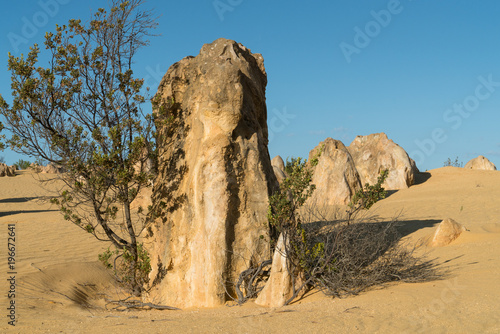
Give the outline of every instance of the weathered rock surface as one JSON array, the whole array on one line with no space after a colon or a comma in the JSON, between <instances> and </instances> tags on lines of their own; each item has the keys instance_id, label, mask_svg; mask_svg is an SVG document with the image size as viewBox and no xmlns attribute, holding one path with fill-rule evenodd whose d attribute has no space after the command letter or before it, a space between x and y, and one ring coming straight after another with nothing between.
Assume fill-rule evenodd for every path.
<instances>
[{"instance_id":1,"label":"weathered rock surface","mask_svg":"<svg viewBox=\"0 0 500 334\"><path fill-rule=\"evenodd\" d=\"M42 172L43 166L42 166L37 163L33 162L33 164L32 162L28 168L29 169L35 172L35 173L39 173Z\"/></svg>"},{"instance_id":2,"label":"weathered rock surface","mask_svg":"<svg viewBox=\"0 0 500 334\"><path fill-rule=\"evenodd\" d=\"M57 174L64 173L64 169L63 167L51 162L45 166L42 166L41 169L41 173L53 174Z\"/></svg>"},{"instance_id":3,"label":"weathered rock surface","mask_svg":"<svg viewBox=\"0 0 500 334\"><path fill-rule=\"evenodd\" d=\"M285 179L286 179L285 165L283 159L278 155L271 160L271 164L273 168L274 173L279 183L280 183Z\"/></svg>"},{"instance_id":4,"label":"weathered rock surface","mask_svg":"<svg viewBox=\"0 0 500 334\"><path fill-rule=\"evenodd\" d=\"M259 294L257 299L255 301L256 304L269 307L279 307L284 306L287 300L291 297L293 293L292 278L287 267L287 261L286 250L283 238L283 234L280 234L274 253L269 279L263 289Z\"/></svg>"},{"instance_id":5,"label":"weathered rock surface","mask_svg":"<svg viewBox=\"0 0 500 334\"><path fill-rule=\"evenodd\" d=\"M468 169L483 170L497 170L496 166L485 157L481 155L467 162L464 168Z\"/></svg>"},{"instance_id":6,"label":"weathered rock surface","mask_svg":"<svg viewBox=\"0 0 500 334\"><path fill-rule=\"evenodd\" d=\"M465 227L451 218L447 218L440 223L435 232L429 244L433 247L439 247L447 245L460 236L463 231L467 231Z\"/></svg>"},{"instance_id":7,"label":"weathered rock surface","mask_svg":"<svg viewBox=\"0 0 500 334\"><path fill-rule=\"evenodd\" d=\"M3 163L0 163L0 177L9 176L15 176L15 168L9 166Z\"/></svg>"},{"instance_id":8,"label":"weathered rock surface","mask_svg":"<svg viewBox=\"0 0 500 334\"><path fill-rule=\"evenodd\" d=\"M151 256L152 271L150 275L151 290L145 299L157 303L181 307L210 307L223 304L226 300L226 290L230 292L239 274L253 263L269 258L269 244L260 237L268 235L267 217L268 197L278 186L267 149L268 137L265 91L267 79L262 56L231 40L220 39L203 46L198 56L185 58L170 67L160 84L157 95L160 104L155 111L158 116L158 173L153 190L153 211L156 217L146 232L146 244Z\"/></svg>"},{"instance_id":9,"label":"weathered rock surface","mask_svg":"<svg viewBox=\"0 0 500 334\"><path fill-rule=\"evenodd\" d=\"M308 160L310 161L316 157L321 149L321 154L318 160L318 163L314 169L312 184L317 186L311 197L307 202L312 205L343 205L348 204L356 191L361 188L360 177L356 169L353 158L342 142L328 137L326 140L320 143L317 147L310 151Z\"/></svg>"},{"instance_id":10,"label":"weathered rock surface","mask_svg":"<svg viewBox=\"0 0 500 334\"><path fill-rule=\"evenodd\" d=\"M51 162L44 166L37 163L31 163L28 169L30 169L36 173L49 174L57 174L64 173L64 168L61 166Z\"/></svg>"},{"instance_id":11,"label":"weathered rock surface","mask_svg":"<svg viewBox=\"0 0 500 334\"><path fill-rule=\"evenodd\" d=\"M371 184L375 184L379 175L382 170L388 169L389 173L387 178L383 186L387 190L394 190L407 188L414 184L415 178L415 174L418 170L415 164L409 157L405 150L388 138L385 133L378 133L365 136L357 136L349 146L348 149L353 159L363 185L367 183Z\"/></svg>"}]
</instances>

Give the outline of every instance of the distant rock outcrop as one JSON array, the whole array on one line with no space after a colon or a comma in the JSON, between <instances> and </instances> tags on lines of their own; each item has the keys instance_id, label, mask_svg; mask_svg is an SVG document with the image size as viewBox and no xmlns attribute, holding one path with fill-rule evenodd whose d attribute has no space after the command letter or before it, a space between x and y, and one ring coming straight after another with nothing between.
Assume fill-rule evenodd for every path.
<instances>
[{"instance_id":1,"label":"distant rock outcrop","mask_svg":"<svg viewBox=\"0 0 500 334\"><path fill-rule=\"evenodd\" d=\"M314 171L312 182L316 188L308 202L313 205L343 205L348 204L357 190L361 188L360 177L356 169L353 158L342 142L328 137L309 153L309 162L321 153Z\"/></svg>"},{"instance_id":2,"label":"distant rock outcrop","mask_svg":"<svg viewBox=\"0 0 500 334\"><path fill-rule=\"evenodd\" d=\"M275 176L280 184L284 179L286 179L285 165L283 159L278 155L271 160L271 162Z\"/></svg>"},{"instance_id":3,"label":"distant rock outcrop","mask_svg":"<svg viewBox=\"0 0 500 334\"><path fill-rule=\"evenodd\" d=\"M3 163L0 163L0 177L9 176L14 176L16 175L15 170L15 168L11 166L9 166Z\"/></svg>"},{"instance_id":4,"label":"distant rock outcrop","mask_svg":"<svg viewBox=\"0 0 500 334\"><path fill-rule=\"evenodd\" d=\"M405 150L388 138L385 133L378 133L365 136L357 136L349 146L348 149L353 159L363 185L367 183L372 184L376 183L379 175L382 170L389 169L388 177L383 185L386 190L394 190L407 188L414 184L415 175L418 171L414 161L410 159Z\"/></svg>"},{"instance_id":5,"label":"distant rock outcrop","mask_svg":"<svg viewBox=\"0 0 500 334\"><path fill-rule=\"evenodd\" d=\"M64 173L64 168L61 166L51 162L45 166L42 166L41 169L41 173L54 174L59 174Z\"/></svg>"},{"instance_id":6,"label":"distant rock outcrop","mask_svg":"<svg viewBox=\"0 0 500 334\"><path fill-rule=\"evenodd\" d=\"M44 166L37 163L31 163L29 167L27 168L29 169L36 173L49 174L60 174L65 172L63 167L54 163L51 162Z\"/></svg>"},{"instance_id":7,"label":"distant rock outcrop","mask_svg":"<svg viewBox=\"0 0 500 334\"><path fill-rule=\"evenodd\" d=\"M451 218L447 218L440 223L437 228L430 242L431 247L439 247L447 245L460 236L462 232L466 231L465 227Z\"/></svg>"},{"instance_id":8,"label":"distant rock outcrop","mask_svg":"<svg viewBox=\"0 0 500 334\"><path fill-rule=\"evenodd\" d=\"M485 157L481 155L467 162L464 168L468 169L483 170L497 170L496 166Z\"/></svg>"},{"instance_id":9,"label":"distant rock outcrop","mask_svg":"<svg viewBox=\"0 0 500 334\"><path fill-rule=\"evenodd\" d=\"M39 164L34 162L30 164L28 168L29 169L36 173L38 173L42 172L43 166L42 166Z\"/></svg>"},{"instance_id":10,"label":"distant rock outcrop","mask_svg":"<svg viewBox=\"0 0 500 334\"><path fill-rule=\"evenodd\" d=\"M146 232L146 244L151 256L152 271L150 275L151 289L144 299L157 303L181 307L211 307L224 304L239 274L252 265L269 257L267 216L269 196L278 186L267 148L268 136L265 91L267 79L262 56L231 40L220 39L203 46L198 56L185 58L171 66L161 82L156 97L159 104L155 111L158 117L158 173L153 190L153 220Z\"/></svg>"}]
</instances>

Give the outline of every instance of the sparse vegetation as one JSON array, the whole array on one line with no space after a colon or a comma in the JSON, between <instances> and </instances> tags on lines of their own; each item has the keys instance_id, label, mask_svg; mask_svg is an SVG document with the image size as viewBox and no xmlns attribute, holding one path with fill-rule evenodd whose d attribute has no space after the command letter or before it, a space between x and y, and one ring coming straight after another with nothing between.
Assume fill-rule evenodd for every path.
<instances>
[{"instance_id":1,"label":"sparse vegetation","mask_svg":"<svg viewBox=\"0 0 500 334\"><path fill-rule=\"evenodd\" d=\"M458 155L453 162L449 157L445 162L444 161L443 167L449 167L447 166L456 167L463 167L463 162L459 162L459 160Z\"/></svg>"},{"instance_id":2,"label":"sparse vegetation","mask_svg":"<svg viewBox=\"0 0 500 334\"><path fill-rule=\"evenodd\" d=\"M8 67L12 74L12 95L14 100L11 107L0 95L0 112L5 118L4 126L13 134L7 142L14 151L62 166L66 172L59 176L66 186L51 202L59 206L64 217L100 240L111 242L116 249L114 255L122 280L130 286L134 295L140 295L149 270L147 254L138 241L138 237L145 225L144 215L136 215L131 209L131 204L141 189L154 177L144 167L148 159L154 158L153 123L152 115L143 115L141 105L146 101L141 92L145 80L134 78L132 68L134 58L139 48L148 44L147 38L156 24L152 14L141 10L142 0L119 1L111 0L111 10L98 9L88 24L82 24L80 20L70 20L68 25L57 26L55 32L48 32L45 36L45 46L49 54L48 68L37 65L40 49L35 43L26 57L9 55Z\"/></svg>"},{"instance_id":3,"label":"sparse vegetation","mask_svg":"<svg viewBox=\"0 0 500 334\"><path fill-rule=\"evenodd\" d=\"M15 166L19 169L21 170L25 170L29 168L32 162L28 161L21 159L20 159L13 165Z\"/></svg>"},{"instance_id":4,"label":"sparse vegetation","mask_svg":"<svg viewBox=\"0 0 500 334\"><path fill-rule=\"evenodd\" d=\"M1 134L2 131L4 127L1 121L0 124L0 151L3 151L4 147L4 143L2 142L3 141L1 140L5 138L5 135Z\"/></svg>"},{"instance_id":5,"label":"sparse vegetation","mask_svg":"<svg viewBox=\"0 0 500 334\"><path fill-rule=\"evenodd\" d=\"M119 281L121 283L133 290L137 283L143 285L148 282L148 276L151 269L150 258L148 253L144 248L142 243L138 243L137 248L137 254L138 252L137 260L135 260L132 254L124 247L121 251L117 249L113 251L109 248L99 255L99 260L107 267L114 270L115 276Z\"/></svg>"},{"instance_id":6,"label":"sparse vegetation","mask_svg":"<svg viewBox=\"0 0 500 334\"><path fill-rule=\"evenodd\" d=\"M385 197L386 193L382 185L388 175L388 171L382 171L375 185L366 185L354 195L345 214L332 221L305 222L299 211L316 187L311 183L313 170L318 157L310 162L297 158L287 163L288 178L282 183L278 192L271 196L268 215L269 223L278 232L273 236L274 243L278 234L283 234L285 249L284 253L287 258L287 268L292 278L293 294L285 304L290 304L305 289L316 288L331 296L340 297L359 293L372 287L395 281L415 282L438 278L434 263L414 255L413 250L400 243L401 237L398 232L396 222L376 222L372 220L362 220L357 218L359 212L367 210L380 199ZM269 272L261 269L262 265L270 266L272 261L268 260L257 267L251 268L240 275L240 281L246 282L245 290L256 294L259 290L255 276L267 274ZM237 299L241 304L253 295ZM239 291L239 298L244 294Z\"/></svg>"},{"instance_id":7,"label":"sparse vegetation","mask_svg":"<svg viewBox=\"0 0 500 334\"><path fill-rule=\"evenodd\" d=\"M388 175L388 170L383 170L378 177L376 185L365 184L364 189L360 189L356 192L351 201L348 205L347 216L347 224L350 224L359 212L363 210L367 210L371 208L377 201L386 197L387 193L382 186L386 179Z\"/></svg>"}]
</instances>

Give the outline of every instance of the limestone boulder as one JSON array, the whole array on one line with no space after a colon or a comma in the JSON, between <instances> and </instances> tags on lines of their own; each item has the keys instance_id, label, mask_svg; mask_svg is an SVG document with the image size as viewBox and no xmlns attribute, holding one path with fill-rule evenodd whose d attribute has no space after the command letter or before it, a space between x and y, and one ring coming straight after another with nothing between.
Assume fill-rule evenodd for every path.
<instances>
[{"instance_id":1,"label":"limestone boulder","mask_svg":"<svg viewBox=\"0 0 500 334\"><path fill-rule=\"evenodd\" d=\"M314 168L314 172L312 182L316 188L312 195L308 200L306 204L317 205L321 206L342 205L348 204L357 190L361 188L360 176L357 171L352 157L348 150L342 142L328 137L309 153L308 161L310 162L321 153L318 159L318 163Z\"/></svg>"},{"instance_id":2,"label":"limestone boulder","mask_svg":"<svg viewBox=\"0 0 500 334\"><path fill-rule=\"evenodd\" d=\"M283 234L280 234L274 253L269 279L255 301L256 304L269 307L279 307L284 306L286 302L293 294L292 278L288 269L287 254Z\"/></svg>"},{"instance_id":3,"label":"limestone boulder","mask_svg":"<svg viewBox=\"0 0 500 334\"><path fill-rule=\"evenodd\" d=\"M30 170L31 170L36 173L41 173L43 169L44 166L42 166L37 163L33 162L33 164L32 162L28 168Z\"/></svg>"},{"instance_id":4,"label":"limestone boulder","mask_svg":"<svg viewBox=\"0 0 500 334\"><path fill-rule=\"evenodd\" d=\"M64 173L64 168L61 166L51 162L52 163L49 163L45 166L41 166L41 173L52 174L59 174Z\"/></svg>"},{"instance_id":5,"label":"limestone boulder","mask_svg":"<svg viewBox=\"0 0 500 334\"><path fill-rule=\"evenodd\" d=\"M286 179L285 165L283 159L278 155L271 160L271 164L273 168L274 173L279 183Z\"/></svg>"},{"instance_id":6,"label":"limestone boulder","mask_svg":"<svg viewBox=\"0 0 500 334\"><path fill-rule=\"evenodd\" d=\"M158 175L153 188L153 206L149 226L145 232L145 244L151 256L150 291L144 298L152 302L180 307L211 307L224 304L230 294L234 294L233 285L240 273L254 264L269 258L267 214L269 196L277 189L278 183L274 174L268 150L267 112L265 98L267 79L262 56L231 40L220 39L203 46L198 56L185 58L171 66L161 81L154 101L157 118Z\"/></svg>"},{"instance_id":7,"label":"limestone boulder","mask_svg":"<svg viewBox=\"0 0 500 334\"><path fill-rule=\"evenodd\" d=\"M465 227L451 218L447 218L440 223L437 228L430 241L430 245L433 247L441 247L447 245L456 239L460 236L462 232L466 231Z\"/></svg>"},{"instance_id":8,"label":"limestone boulder","mask_svg":"<svg viewBox=\"0 0 500 334\"><path fill-rule=\"evenodd\" d=\"M381 171L386 169L389 171L387 179L383 185L386 190L394 190L407 188L414 184L416 174L418 171L414 161L411 160L405 150L388 138L385 133L378 133L365 136L357 136L349 146L348 149L354 161L357 170L360 176L362 184L375 184Z\"/></svg>"},{"instance_id":9,"label":"limestone boulder","mask_svg":"<svg viewBox=\"0 0 500 334\"><path fill-rule=\"evenodd\" d=\"M467 162L464 168L468 169L483 170L497 170L496 166L490 161L485 157L481 155Z\"/></svg>"},{"instance_id":10,"label":"limestone boulder","mask_svg":"<svg viewBox=\"0 0 500 334\"><path fill-rule=\"evenodd\" d=\"M283 171L284 173L285 169L285 164L281 156L277 155L271 160L271 164L272 166L277 168Z\"/></svg>"},{"instance_id":11,"label":"limestone boulder","mask_svg":"<svg viewBox=\"0 0 500 334\"><path fill-rule=\"evenodd\" d=\"M3 163L0 163L0 177L9 176L15 176L15 170L14 168Z\"/></svg>"}]
</instances>

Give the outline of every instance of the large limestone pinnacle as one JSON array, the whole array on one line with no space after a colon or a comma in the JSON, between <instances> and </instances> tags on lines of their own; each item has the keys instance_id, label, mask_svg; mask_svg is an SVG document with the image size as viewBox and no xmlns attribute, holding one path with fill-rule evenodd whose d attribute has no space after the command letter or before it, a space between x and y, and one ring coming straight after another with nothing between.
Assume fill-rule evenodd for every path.
<instances>
[{"instance_id":1,"label":"large limestone pinnacle","mask_svg":"<svg viewBox=\"0 0 500 334\"><path fill-rule=\"evenodd\" d=\"M157 109L158 174L153 192L153 215L146 232L145 244L151 256L150 292L145 297L148 301L180 307L210 307L223 304L232 290L230 281L236 281L240 272L270 256L267 219L268 197L278 186L271 164L268 149L267 111L265 101L265 90L267 79L262 56L233 41L222 38L203 46L198 56L185 58L171 66L160 83L156 97Z\"/></svg>"}]
</instances>

